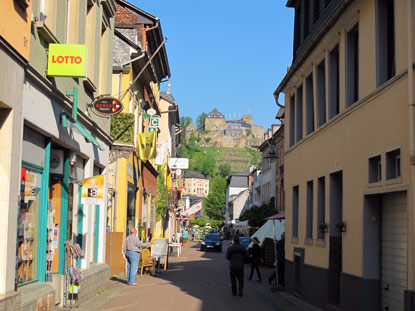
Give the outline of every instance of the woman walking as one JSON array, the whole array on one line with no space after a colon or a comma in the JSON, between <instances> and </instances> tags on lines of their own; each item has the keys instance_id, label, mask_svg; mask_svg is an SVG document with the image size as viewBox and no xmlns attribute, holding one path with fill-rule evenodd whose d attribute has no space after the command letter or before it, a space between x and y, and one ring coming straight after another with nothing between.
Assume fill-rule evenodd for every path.
<instances>
[{"instance_id":1,"label":"woman walking","mask_svg":"<svg viewBox=\"0 0 415 311\"><path fill-rule=\"evenodd\" d=\"M259 241L257 237L254 237L253 240L253 245L251 249L252 261L251 268L251 272L249 278L248 276L248 280L252 280L254 269L256 269L258 277L258 282L261 282L262 280L259 268L259 265L261 257L261 250L259 245Z\"/></svg>"}]
</instances>

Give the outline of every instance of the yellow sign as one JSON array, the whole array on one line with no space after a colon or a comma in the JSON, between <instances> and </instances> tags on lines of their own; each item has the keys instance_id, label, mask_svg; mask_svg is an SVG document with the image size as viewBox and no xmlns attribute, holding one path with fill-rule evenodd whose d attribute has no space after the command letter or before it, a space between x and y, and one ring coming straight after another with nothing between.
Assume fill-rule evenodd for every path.
<instances>
[{"instance_id":1,"label":"yellow sign","mask_svg":"<svg viewBox=\"0 0 415 311\"><path fill-rule=\"evenodd\" d=\"M87 178L82 181L82 185L81 202L83 204L103 204L104 194L104 175L98 175L100 176L96 176L89 178Z\"/></svg>"},{"instance_id":2,"label":"yellow sign","mask_svg":"<svg viewBox=\"0 0 415 311\"><path fill-rule=\"evenodd\" d=\"M155 159L156 157L156 150L157 152L156 143L156 133L154 132L146 132L148 133L144 133L138 134L137 142L139 155L141 161L145 162L150 159Z\"/></svg>"},{"instance_id":3,"label":"yellow sign","mask_svg":"<svg viewBox=\"0 0 415 311\"><path fill-rule=\"evenodd\" d=\"M86 45L60 44L49 44L48 69L48 76L58 76L81 77L86 77L87 59L87 49Z\"/></svg>"}]
</instances>

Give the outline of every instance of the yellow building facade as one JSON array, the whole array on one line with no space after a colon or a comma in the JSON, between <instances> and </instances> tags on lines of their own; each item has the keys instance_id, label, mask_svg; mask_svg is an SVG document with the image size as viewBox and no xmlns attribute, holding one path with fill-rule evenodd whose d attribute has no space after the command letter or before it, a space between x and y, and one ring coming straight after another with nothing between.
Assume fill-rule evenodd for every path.
<instances>
[{"instance_id":1,"label":"yellow building facade","mask_svg":"<svg viewBox=\"0 0 415 311\"><path fill-rule=\"evenodd\" d=\"M284 174L286 217L286 288L301 295L304 299L322 307L334 306L341 310L412 310L415 284L414 196L415 176L412 155L414 143L413 111L409 107L413 106L413 18L414 14L413 1L386 1L376 0L354 1L338 1L332 0L321 6L313 1L308 4L300 1L288 1L287 6L296 9L294 32L294 62L275 93L277 100L280 93L285 93L285 111Z\"/></svg>"}]
</instances>

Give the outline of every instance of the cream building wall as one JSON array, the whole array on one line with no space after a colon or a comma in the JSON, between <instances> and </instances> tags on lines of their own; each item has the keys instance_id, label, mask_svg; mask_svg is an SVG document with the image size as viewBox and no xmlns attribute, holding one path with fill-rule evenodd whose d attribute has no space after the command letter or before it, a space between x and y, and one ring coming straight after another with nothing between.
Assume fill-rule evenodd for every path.
<instances>
[{"instance_id":1,"label":"cream building wall","mask_svg":"<svg viewBox=\"0 0 415 311\"><path fill-rule=\"evenodd\" d=\"M325 234L323 239L317 239L318 230L317 215L318 196L317 187L319 178L325 177L325 221L332 230L334 224L330 222L330 174L342 171L343 196L342 218L346 223L348 229L342 234L342 274L360 278L365 277L365 249L369 245L364 243L365 229L365 196L370 195L405 191L407 198L408 232L406 244L408 248L407 253L407 284L409 290L414 290L414 217L413 219L414 199L409 190L414 186L410 176L409 147L407 47L407 1L394 1L395 15L395 76L377 88L376 78L376 0L354 1L317 45L289 80L284 88L286 116L284 167L285 174L286 208L286 259L293 263L296 250L304 249L304 264L317 269L329 269L330 247L329 234ZM329 103L329 51L338 44L339 47L339 87L340 113L330 119L328 108L326 112L326 123L318 129L317 116L316 65L324 61L325 67L325 88L326 108ZM307 115L305 90L301 99L303 106L303 138L290 147L290 136L294 134L290 128L291 97L296 95L297 88L306 85L306 78L310 73L313 77L314 131L307 135L306 128ZM359 101L346 108L346 48L347 32L358 22L359 49L358 92ZM389 180L386 177L386 153L400 148L401 156L401 177ZM307 216L307 184L313 181L313 211L312 238L306 238ZM369 159L377 155L381 155L381 182L369 183ZM293 188L299 186L298 237L293 236ZM295 98L295 106L299 104L299 98Z\"/></svg>"}]
</instances>

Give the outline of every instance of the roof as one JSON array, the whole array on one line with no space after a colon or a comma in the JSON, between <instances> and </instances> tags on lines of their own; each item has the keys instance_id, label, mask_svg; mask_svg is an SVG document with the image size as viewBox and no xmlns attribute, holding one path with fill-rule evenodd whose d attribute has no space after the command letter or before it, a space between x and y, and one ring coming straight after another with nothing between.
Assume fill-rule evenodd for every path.
<instances>
[{"instance_id":1,"label":"roof","mask_svg":"<svg viewBox=\"0 0 415 311\"><path fill-rule=\"evenodd\" d=\"M225 116L221 113L215 108L205 117L208 118L218 118L225 119Z\"/></svg>"},{"instance_id":2,"label":"roof","mask_svg":"<svg viewBox=\"0 0 415 311\"><path fill-rule=\"evenodd\" d=\"M185 173L184 178L188 178L205 179L209 179L207 178L200 173L196 171L190 171Z\"/></svg>"},{"instance_id":3,"label":"roof","mask_svg":"<svg viewBox=\"0 0 415 311\"><path fill-rule=\"evenodd\" d=\"M228 187L247 188L248 188L248 182L249 184L248 175L239 176L237 175L231 175L228 179Z\"/></svg>"},{"instance_id":4,"label":"roof","mask_svg":"<svg viewBox=\"0 0 415 311\"><path fill-rule=\"evenodd\" d=\"M160 95L161 98L167 101L172 104L176 103L174 98L171 94L172 93L166 92L161 92Z\"/></svg>"}]
</instances>

